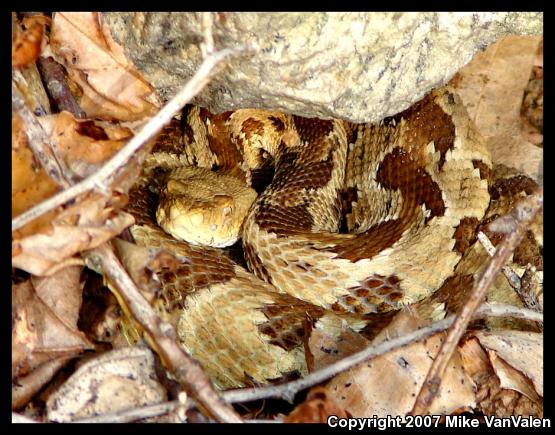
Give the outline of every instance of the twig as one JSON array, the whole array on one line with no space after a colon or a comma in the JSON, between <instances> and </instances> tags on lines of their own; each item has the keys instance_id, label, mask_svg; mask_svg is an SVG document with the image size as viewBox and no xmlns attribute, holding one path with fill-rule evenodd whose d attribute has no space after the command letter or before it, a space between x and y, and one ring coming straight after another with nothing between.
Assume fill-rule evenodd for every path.
<instances>
[{"instance_id":1,"label":"twig","mask_svg":"<svg viewBox=\"0 0 555 435\"><path fill-rule=\"evenodd\" d=\"M73 114L74 117L81 119L86 118L86 114L77 103L67 83L67 79L65 75L63 67L51 57L38 57L37 65L42 75L50 96L55 103L59 111L67 111Z\"/></svg>"},{"instance_id":2,"label":"twig","mask_svg":"<svg viewBox=\"0 0 555 435\"><path fill-rule=\"evenodd\" d=\"M518 292L521 286L521 281L519 276L507 265L503 265L502 270L512 288ZM479 230L477 237L480 242L490 257L492 257L495 255L496 249L489 239L486 234Z\"/></svg>"},{"instance_id":3,"label":"twig","mask_svg":"<svg viewBox=\"0 0 555 435\"><path fill-rule=\"evenodd\" d=\"M385 341L376 345L372 345L362 350L321 369L313 372L301 379L284 384L260 388L229 390L222 393L223 399L230 403L251 401L270 398L280 398L292 402L296 394L300 391L320 383L358 364L409 344L422 340L448 328L454 321L456 315L452 315L405 335ZM532 310L501 304L482 304L474 314L476 318L488 316L499 317L510 316L538 321L543 319L543 315Z\"/></svg>"},{"instance_id":4,"label":"twig","mask_svg":"<svg viewBox=\"0 0 555 435\"><path fill-rule=\"evenodd\" d=\"M12 220L12 231L15 231L36 218L53 209L64 204L80 195L93 189L97 189L103 193L107 193L112 183L119 175L138 150L152 139L164 125L170 121L174 114L193 98L209 81L216 66L229 56L252 51L252 47L227 48L214 53L204 60L194 75L187 83L155 116L151 118L135 136L99 170L79 183L72 186L52 197L44 201Z\"/></svg>"},{"instance_id":5,"label":"twig","mask_svg":"<svg viewBox=\"0 0 555 435\"><path fill-rule=\"evenodd\" d=\"M168 414L175 411L180 405L179 401L175 400L175 401L166 402L157 404L110 413L104 414L89 418L75 420L70 423L125 423Z\"/></svg>"},{"instance_id":6,"label":"twig","mask_svg":"<svg viewBox=\"0 0 555 435\"><path fill-rule=\"evenodd\" d=\"M154 309L143 296L115 255L110 244L106 243L84 254L88 265L93 270L100 271L112 287L117 290L115 293L119 300L129 311L135 320L139 323L151 345L157 352L168 369L185 390L197 403L203 412L208 416L219 422L241 422L241 419L230 406L226 405L215 392L209 379L198 362L189 357L180 345L174 328L161 320Z\"/></svg>"},{"instance_id":7,"label":"twig","mask_svg":"<svg viewBox=\"0 0 555 435\"><path fill-rule=\"evenodd\" d=\"M32 112L25 103L25 99L13 81L12 82L12 107L14 111L18 113L24 123L29 145L34 154L39 161L46 172L59 187L68 188L71 184L71 177L65 167L63 161L57 153L55 147L51 146L48 136Z\"/></svg>"},{"instance_id":8,"label":"twig","mask_svg":"<svg viewBox=\"0 0 555 435\"><path fill-rule=\"evenodd\" d=\"M212 31L213 24L212 13L210 12L203 12L201 19L201 25L203 32L204 41L201 45L201 51L204 58L211 54L214 50L214 43Z\"/></svg>"},{"instance_id":9,"label":"twig","mask_svg":"<svg viewBox=\"0 0 555 435\"><path fill-rule=\"evenodd\" d=\"M533 310L526 308L517 307L512 305L495 303L483 303L477 310L473 318L492 317L509 317L539 322L543 322L543 314Z\"/></svg>"},{"instance_id":10,"label":"twig","mask_svg":"<svg viewBox=\"0 0 555 435\"><path fill-rule=\"evenodd\" d=\"M505 263L522 238L527 228L543 205L543 188L519 202L508 216L513 222L508 226L511 230L498 247L496 253L491 259L475 283L470 296L453 323L427 375L410 413L412 415L422 415L426 414L434 399L438 394L444 372L459 341L478 307L484 299L488 288L498 272ZM508 222L507 218L503 219Z\"/></svg>"}]
</instances>

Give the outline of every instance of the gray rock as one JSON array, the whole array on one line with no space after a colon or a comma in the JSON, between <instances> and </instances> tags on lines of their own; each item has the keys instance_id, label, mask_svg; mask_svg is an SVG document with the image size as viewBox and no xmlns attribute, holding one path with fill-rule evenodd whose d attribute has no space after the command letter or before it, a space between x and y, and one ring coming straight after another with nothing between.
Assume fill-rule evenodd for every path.
<instances>
[{"instance_id":1,"label":"gray rock","mask_svg":"<svg viewBox=\"0 0 555 435\"><path fill-rule=\"evenodd\" d=\"M433 88L443 85L479 51L505 34L543 34L543 14L510 12L450 13L325 13L230 13L212 13L215 49L251 43L259 47L258 54L233 58L194 101L215 113L245 107L255 107L286 111L309 117L336 117L358 122L378 120L407 108ZM191 77L201 61L199 45L202 41L202 13L107 13L102 15L111 28L115 39L124 46L126 52L164 98L169 98Z\"/></svg>"}]
</instances>

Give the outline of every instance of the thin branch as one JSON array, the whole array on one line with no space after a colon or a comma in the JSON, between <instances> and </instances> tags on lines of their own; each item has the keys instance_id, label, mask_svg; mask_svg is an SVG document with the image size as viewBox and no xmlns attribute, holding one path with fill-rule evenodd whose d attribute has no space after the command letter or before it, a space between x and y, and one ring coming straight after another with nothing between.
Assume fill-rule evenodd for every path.
<instances>
[{"instance_id":1,"label":"thin branch","mask_svg":"<svg viewBox=\"0 0 555 435\"><path fill-rule=\"evenodd\" d=\"M63 67L51 57L41 57L37 60L37 65L42 75L50 96L55 103L59 111L69 111L75 118L82 119L86 118L86 114L78 104L70 90Z\"/></svg>"},{"instance_id":2,"label":"thin branch","mask_svg":"<svg viewBox=\"0 0 555 435\"><path fill-rule=\"evenodd\" d=\"M506 227L511 229L499 246L494 255L475 283L469 298L458 314L429 370L410 414L415 415L422 415L426 414L438 393L443 375L451 357L475 312L484 299L490 285L498 272L506 262L524 235L527 228L543 205L543 188L519 202L511 212L503 219L506 223L510 223Z\"/></svg>"},{"instance_id":3,"label":"thin branch","mask_svg":"<svg viewBox=\"0 0 555 435\"><path fill-rule=\"evenodd\" d=\"M238 414L229 406L223 402L213 388L210 380L204 372L198 362L189 357L179 343L175 329L170 325L162 321L154 309L143 296L115 255L110 244L106 243L86 253L87 264L91 269L101 272L113 289L121 305L127 308L134 320L138 322L145 333L146 338L162 360L167 368L190 396L195 400L203 412L208 416L219 422L243 422Z\"/></svg>"},{"instance_id":4,"label":"thin branch","mask_svg":"<svg viewBox=\"0 0 555 435\"><path fill-rule=\"evenodd\" d=\"M12 80L12 108L20 117L25 127L26 134L28 139L29 146L45 171L56 184L63 188L68 188L71 184L71 177L65 167L63 161L57 153L55 147L52 146L46 133L33 113L27 106L24 98L14 82Z\"/></svg>"},{"instance_id":5,"label":"thin branch","mask_svg":"<svg viewBox=\"0 0 555 435\"><path fill-rule=\"evenodd\" d=\"M201 18L201 25L203 33L203 37L204 41L201 45L201 50L203 57L209 56L214 50L214 43L212 31L213 25L213 20L211 12L203 12Z\"/></svg>"},{"instance_id":6,"label":"thin branch","mask_svg":"<svg viewBox=\"0 0 555 435\"><path fill-rule=\"evenodd\" d=\"M399 337L388 340L375 345L371 345L360 351L323 368L313 372L303 378L283 384L261 388L229 390L222 393L223 399L230 403L251 401L272 398L279 398L292 402L298 392L322 382L358 364L410 344L427 338L439 332L446 330L454 322L455 314L446 318ZM482 304L474 314L475 318L490 316L495 317L514 317L538 321L543 319L543 315L532 310L501 304Z\"/></svg>"},{"instance_id":7,"label":"thin branch","mask_svg":"<svg viewBox=\"0 0 555 435\"><path fill-rule=\"evenodd\" d=\"M180 405L179 400L171 401L137 408L129 409L111 413L104 414L89 418L75 420L70 423L126 423L149 418L156 417L174 412Z\"/></svg>"},{"instance_id":8,"label":"thin branch","mask_svg":"<svg viewBox=\"0 0 555 435\"><path fill-rule=\"evenodd\" d=\"M519 276L507 265L503 265L502 270L512 288L518 292L521 286L521 281ZM495 255L496 249L489 239L486 234L479 230L477 237L480 242L490 257L492 257Z\"/></svg>"},{"instance_id":9,"label":"thin branch","mask_svg":"<svg viewBox=\"0 0 555 435\"><path fill-rule=\"evenodd\" d=\"M214 53L204 60L194 75L187 83L155 116L151 118L135 136L99 170L79 183L72 186L52 197L44 201L12 220L12 231L16 230L38 217L75 198L80 195L93 189L97 189L104 193L108 192L111 185L139 149L155 137L159 130L170 121L174 114L187 104L194 96L198 94L209 81L216 67L229 56L252 51L252 47L227 48Z\"/></svg>"}]
</instances>

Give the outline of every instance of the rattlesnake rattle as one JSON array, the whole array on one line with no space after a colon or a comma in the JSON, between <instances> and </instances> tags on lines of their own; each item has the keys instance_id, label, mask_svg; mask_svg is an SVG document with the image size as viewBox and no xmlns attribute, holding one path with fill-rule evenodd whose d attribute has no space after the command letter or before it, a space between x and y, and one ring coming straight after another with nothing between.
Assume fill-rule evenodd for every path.
<instances>
[{"instance_id":1,"label":"rattlesnake rattle","mask_svg":"<svg viewBox=\"0 0 555 435\"><path fill-rule=\"evenodd\" d=\"M266 382L290 372L307 373L303 344L307 318L317 324L348 324L355 329L363 328L371 317L399 309L429 297L450 277L472 239L489 203L487 178L492 165L483 141L457 95L448 86L432 92L404 112L374 124L353 124L345 121L310 119L253 109L213 115L197 107L189 113L185 130L186 148L176 149L168 142L161 145L152 165L168 168L184 164L214 169L253 184L256 171L272 160L276 170L271 184L255 199L251 192L246 220L240 226L244 255L250 272L230 259L223 250L175 240L155 223L156 201L174 188L148 186L145 178L130 193L129 210L137 221L130 231L138 245L168 248L180 258L179 268L158 270L157 275L161 289L159 303L177 329L184 348L201 363L218 387L226 388ZM227 211L221 216L228 219L234 206L225 197L218 200ZM197 213L193 225L204 220ZM234 242L230 237L221 246ZM170 215L166 208L162 220Z\"/></svg>"}]
</instances>

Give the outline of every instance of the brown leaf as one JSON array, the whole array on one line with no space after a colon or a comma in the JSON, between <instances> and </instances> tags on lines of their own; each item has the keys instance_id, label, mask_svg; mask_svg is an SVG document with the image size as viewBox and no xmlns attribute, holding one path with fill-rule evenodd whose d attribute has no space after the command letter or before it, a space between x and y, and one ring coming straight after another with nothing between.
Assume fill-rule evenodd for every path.
<instances>
[{"instance_id":1,"label":"brown leaf","mask_svg":"<svg viewBox=\"0 0 555 435\"><path fill-rule=\"evenodd\" d=\"M102 21L100 13L58 13L54 14L51 42L53 51L65 65L71 78L83 89L83 95L80 104L89 117L96 117L108 120L134 121L155 115L158 106L153 87L144 79L125 55L123 49L112 39L109 29Z\"/></svg>"},{"instance_id":2,"label":"brown leaf","mask_svg":"<svg viewBox=\"0 0 555 435\"><path fill-rule=\"evenodd\" d=\"M12 266L25 270L35 275L48 275L68 265L82 264L81 258L71 258L82 251L94 248L109 240L117 235L134 222L133 217L126 213L116 211L122 208L124 198L118 197L108 198L98 193L89 193L85 198L62 212L46 227L42 227L39 232L27 236L15 234L12 243Z\"/></svg>"},{"instance_id":3,"label":"brown leaf","mask_svg":"<svg viewBox=\"0 0 555 435\"><path fill-rule=\"evenodd\" d=\"M132 132L126 128L88 120L75 119L69 112L62 112L55 115L40 117L39 121L49 136L50 142L56 148L70 170L83 179L95 172L108 160L125 145L132 136Z\"/></svg>"},{"instance_id":4,"label":"brown leaf","mask_svg":"<svg viewBox=\"0 0 555 435\"><path fill-rule=\"evenodd\" d=\"M43 386L49 382L53 377L72 357L62 357L55 358L42 364L33 370L31 373L24 377L19 377L12 387L12 411L22 407L33 398L33 396L41 390Z\"/></svg>"},{"instance_id":5,"label":"brown leaf","mask_svg":"<svg viewBox=\"0 0 555 435\"><path fill-rule=\"evenodd\" d=\"M12 286L12 378L14 382L12 394L14 399L12 406L17 407L21 406L53 376L56 370L62 366L67 360L87 349L92 349L93 345L86 338L75 326L80 306L80 299L81 285L79 281L80 268L72 268L72 270L62 270L47 280L38 280L41 297L37 292L31 280ZM69 302L73 300L74 304L60 301L56 298L62 291Z\"/></svg>"},{"instance_id":6,"label":"brown leaf","mask_svg":"<svg viewBox=\"0 0 555 435\"><path fill-rule=\"evenodd\" d=\"M320 369L337 361L361 350L369 344L369 341L346 325L340 323L335 325L337 318L329 316L323 316L316 325L311 334L309 339L308 346L309 350L313 357L313 367L310 367L311 371Z\"/></svg>"},{"instance_id":7,"label":"brown leaf","mask_svg":"<svg viewBox=\"0 0 555 435\"><path fill-rule=\"evenodd\" d=\"M27 210L43 200L51 196L59 190L55 183L48 176L34 157L32 152L28 144L28 140L20 117L16 113L12 117L12 217L16 216ZM35 228L52 219L52 214L43 217L40 221L34 223Z\"/></svg>"},{"instance_id":8,"label":"brown leaf","mask_svg":"<svg viewBox=\"0 0 555 435\"><path fill-rule=\"evenodd\" d=\"M444 334L440 333L433 336L422 342L416 342L373 359L335 377L326 387L332 393L338 404L354 417L359 417L375 415L380 417L404 415L412 409L416 396L433 361L439 350ZM449 414L473 407L475 401L471 381L463 371L459 355L455 352L443 377L439 393L430 410L430 414ZM415 329L422 321L405 312L400 312L388 327L377 336L373 343L377 343L388 337L398 336Z\"/></svg>"},{"instance_id":9,"label":"brown leaf","mask_svg":"<svg viewBox=\"0 0 555 435\"><path fill-rule=\"evenodd\" d=\"M31 277L31 281L38 297L47 304L68 327L76 328L82 301L82 292L84 283L80 281L82 271L82 267L74 266L62 269L52 276L46 277Z\"/></svg>"},{"instance_id":10,"label":"brown leaf","mask_svg":"<svg viewBox=\"0 0 555 435\"><path fill-rule=\"evenodd\" d=\"M485 139L494 163L501 163L519 170L539 181L542 176L541 171L543 155L543 150L528 142L521 119L521 109L524 91L527 86L541 36L507 36L476 55L473 60L460 71L454 83L472 119Z\"/></svg>"},{"instance_id":11,"label":"brown leaf","mask_svg":"<svg viewBox=\"0 0 555 435\"><path fill-rule=\"evenodd\" d=\"M334 415L340 418L347 418L348 416L345 411L339 407L326 388L322 387L315 387L308 393L306 400L295 408L289 415L284 418L284 423L326 423L329 416Z\"/></svg>"},{"instance_id":12,"label":"brown leaf","mask_svg":"<svg viewBox=\"0 0 555 435\"><path fill-rule=\"evenodd\" d=\"M42 16L32 16L25 19L23 23L25 27L24 31L17 25L12 25L12 67L19 68L28 66L36 61L39 56L44 32L44 24L48 21L46 17Z\"/></svg>"}]
</instances>

